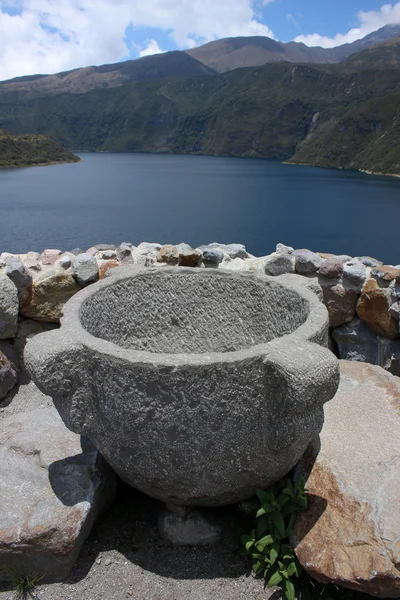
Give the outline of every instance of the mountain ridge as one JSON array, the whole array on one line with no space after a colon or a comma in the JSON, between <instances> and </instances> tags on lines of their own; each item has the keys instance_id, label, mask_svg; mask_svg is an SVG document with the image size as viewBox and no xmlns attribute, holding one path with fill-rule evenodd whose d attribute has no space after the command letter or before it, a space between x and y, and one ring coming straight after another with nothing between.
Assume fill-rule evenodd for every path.
<instances>
[{"instance_id":1,"label":"mountain ridge","mask_svg":"<svg viewBox=\"0 0 400 600\"><path fill-rule=\"evenodd\" d=\"M321 64L332 64L340 62L349 56L377 43L383 42L400 35L400 25L388 25L370 34L359 40L329 49L318 47L310 47L300 42L279 42L267 37L260 36L229 38L213 41L199 47L185 51L191 56L220 72L225 72L236 68L254 66L261 66L269 62L279 61L316 63Z\"/></svg>"},{"instance_id":2,"label":"mountain ridge","mask_svg":"<svg viewBox=\"0 0 400 600\"><path fill-rule=\"evenodd\" d=\"M0 91L19 91L31 96L48 95L68 92L81 94L92 89L101 89L120 86L136 82L177 76L182 77L195 77L230 71L239 68L264 65L270 62L281 62L327 64L334 64L342 61L350 55L370 46L400 35L400 25L388 25L355 42L329 49L318 47L309 47L302 43L292 41L287 43L279 42L264 36L258 36L223 38L186 51L172 51L117 63L83 67L49 75L39 74L18 77L0 82Z\"/></svg>"},{"instance_id":3,"label":"mountain ridge","mask_svg":"<svg viewBox=\"0 0 400 600\"><path fill-rule=\"evenodd\" d=\"M258 67L248 67L224 73L187 78L178 76L161 79L153 79L102 89L93 89L81 94L67 93L38 97L29 97L20 92L0 91L0 126L16 133L38 132L52 136L65 146L82 151L160 152L272 158L305 164L400 174L400 117L398 112L400 105L400 37L362 51L338 64L295 64L287 62L274 62Z\"/></svg>"},{"instance_id":4,"label":"mountain ridge","mask_svg":"<svg viewBox=\"0 0 400 600\"><path fill-rule=\"evenodd\" d=\"M182 51L174 51L163 54L150 56L118 63L95 66L90 66L66 71L52 75L32 75L0 82L0 91L20 91L32 95L56 94L68 92L81 94L93 89L116 87L130 83L155 79L161 79L174 76L191 77L211 75L216 73L209 67Z\"/></svg>"}]
</instances>

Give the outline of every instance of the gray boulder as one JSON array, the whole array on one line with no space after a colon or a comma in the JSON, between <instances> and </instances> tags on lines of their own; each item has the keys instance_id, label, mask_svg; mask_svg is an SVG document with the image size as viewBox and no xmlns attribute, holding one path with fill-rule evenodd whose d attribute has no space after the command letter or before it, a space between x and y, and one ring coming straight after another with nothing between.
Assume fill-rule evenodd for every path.
<instances>
[{"instance_id":1,"label":"gray boulder","mask_svg":"<svg viewBox=\"0 0 400 600\"><path fill-rule=\"evenodd\" d=\"M32 283L32 277L28 270L23 263L19 258L13 258L8 261L6 268L5 273L14 284L19 292L25 291Z\"/></svg>"},{"instance_id":2,"label":"gray boulder","mask_svg":"<svg viewBox=\"0 0 400 600\"><path fill-rule=\"evenodd\" d=\"M319 276L331 279L340 279L343 274L343 262L336 257L331 257L322 261L319 270Z\"/></svg>"},{"instance_id":3,"label":"gray boulder","mask_svg":"<svg viewBox=\"0 0 400 600\"><path fill-rule=\"evenodd\" d=\"M82 254L84 253L82 249L78 248L75 248L70 251L70 254L77 256L77 255Z\"/></svg>"},{"instance_id":4,"label":"gray boulder","mask_svg":"<svg viewBox=\"0 0 400 600\"><path fill-rule=\"evenodd\" d=\"M124 264L133 263L133 260L132 253L135 247L130 243L123 242L117 249L117 252L119 260Z\"/></svg>"},{"instance_id":5,"label":"gray boulder","mask_svg":"<svg viewBox=\"0 0 400 600\"><path fill-rule=\"evenodd\" d=\"M229 504L252 495L256 488L264 488L285 474L294 466L323 421L323 406L335 393L339 377L337 360L328 349L328 314L318 297L303 284L303 278L293 277L290 281L223 270L167 267L150 269L128 268L113 269L110 276L79 293L65 305L61 329L40 335L27 342L25 360L35 382L42 392L52 397L67 426L75 432L84 432L124 480L147 494L171 504L198 506Z\"/></svg>"},{"instance_id":6,"label":"gray boulder","mask_svg":"<svg viewBox=\"0 0 400 600\"><path fill-rule=\"evenodd\" d=\"M329 323L331 327L336 327L353 320L356 314L356 308L359 297L359 293L351 286L347 286L343 283L339 281L331 279L324 279L320 277L318 280L323 292L323 301L329 312Z\"/></svg>"},{"instance_id":7,"label":"gray boulder","mask_svg":"<svg viewBox=\"0 0 400 600\"><path fill-rule=\"evenodd\" d=\"M109 250L104 250L100 251L96 254L96 258L99 260L103 261L114 260L118 259L118 253L116 249L107 249Z\"/></svg>"},{"instance_id":8,"label":"gray boulder","mask_svg":"<svg viewBox=\"0 0 400 600\"><path fill-rule=\"evenodd\" d=\"M38 271L42 270L41 262L41 256L39 253L35 252L28 252L28 253L24 261L25 266L29 269L34 271Z\"/></svg>"},{"instance_id":9,"label":"gray boulder","mask_svg":"<svg viewBox=\"0 0 400 600\"><path fill-rule=\"evenodd\" d=\"M19 573L33 573L43 577L42 582L61 581L69 575L85 539L89 534L96 519L113 498L115 483L111 470L90 442L69 431L62 422L55 408L51 407L11 416L2 421L2 435L0 441L0 580L8 581L10 568Z\"/></svg>"},{"instance_id":10,"label":"gray boulder","mask_svg":"<svg viewBox=\"0 0 400 600\"><path fill-rule=\"evenodd\" d=\"M358 260L367 267L375 267L382 266L383 264L384 263L372 257L366 256L360 256L362 257L357 257Z\"/></svg>"},{"instance_id":11,"label":"gray boulder","mask_svg":"<svg viewBox=\"0 0 400 600\"><path fill-rule=\"evenodd\" d=\"M70 256L66 255L64 256L62 256L58 261L59 266L65 270L70 268L72 264L72 261Z\"/></svg>"},{"instance_id":12,"label":"gray boulder","mask_svg":"<svg viewBox=\"0 0 400 600\"><path fill-rule=\"evenodd\" d=\"M80 254L73 258L72 265L72 272L75 279L80 286L85 286L98 280L98 265L96 259L92 256L88 254Z\"/></svg>"},{"instance_id":13,"label":"gray boulder","mask_svg":"<svg viewBox=\"0 0 400 600\"><path fill-rule=\"evenodd\" d=\"M243 244L226 244L212 243L208 246L211 248L219 248L232 259L238 258L245 259L248 257L248 252Z\"/></svg>"},{"instance_id":14,"label":"gray boulder","mask_svg":"<svg viewBox=\"0 0 400 600\"><path fill-rule=\"evenodd\" d=\"M191 546L206 545L210 545L218 542L221 536L221 527L212 515L204 511L195 510L187 512L187 514L179 515L164 508L160 512L158 518L158 528L162 537L167 541L175 545L186 545Z\"/></svg>"},{"instance_id":15,"label":"gray boulder","mask_svg":"<svg viewBox=\"0 0 400 600\"><path fill-rule=\"evenodd\" d=\"M14 338L16 334L18 321L19 307L18 291L14 283L6 276L0 275L0 340L5 339Z\"/></svg>"},{"instance_id":16,"label":"gray boulder","mask_svg":"<svg viewBox=\"0 0 400 600\"><path fill-rule=\"evenodd\" d=\"M392 340L388 338L377 335L364 323L357 318L350 322L332 330L332 336L338 347L340 358L351 361L365 362L379 366L395 375L400 375L400 340Z\"/></svg>"},{"instance_id":17,"label":"gray boulder","mask_svg":"<svg viewBox=\"0 0 400 600\"><path fill-rule=\"evenodd\" d=\"M158 253L161 248L161 244L155 243L151 243L143 242L136 248L132 252L133 262L140 266L148 267L154 265L157 261L157 257Z\"/></svg>"},{"instance_id":18,"label":"gray boulder","mask_svg":"<svg viewBox=\"0 0 400 600\"><path fill-rule=\"evenodd\" d=\"M264 265L265 274L272 276L276 276L293 273L295 272L295 260L294 249L286 246L282 244L278 244L275 252L268 256L266 258Z\"/></svg>"},{"instance_id":19,"label":"gray boulder","mask_svg":"<svg viewBox=\"0 0 400 600\"><path fill-rule=\"evenodd\" d=\"M337 258L343 262L344 263L353 260L353 257L352 257L348 255L337 255L336 258Z\"/></svg>"},{"instance_id":20,"label":"gray boulder","mask_svg":"<svg viewBox=\"0 0 400 600\"><path fill-rule=\"evenodd\" d=\"M297 273L303 275L307 275L316 273L320 267L323 261L321 257L317 254L309 250L305 249L300 249L294 251L295 259L295 268Z\"/></svg>"},{"instance_id":21,"label":"gray boulder","mask_svg":"<svg viewBox=\"0 0 400 600\"><path fill-rule=\"evenodd\" d=\"M399 409L400 381L378 367L352 362L341 361L341 379L338 394L325 406L325 422L320 436L303 458L296 470L307 478L309 508L299 514L292 542L300 562L312 577L323 583L331 582L377 598L400 598L400 477L400 413Z\"/></svg>"},{"instance_id":22,"label":"gray boulder","mask_svg":"<svg viewBox=\"0 0 400 600\"><path fill-rule=\"evenodd\" d=\"M365 266L357 259L352 259L344 263L343 268L343 277L345 278L354 285L360 290L361 290L366 280L367 276L367 271Z\"/></svg>"},{"instance_id":23,"label":"gray boulder","mask_svg":"<svg viewBox=\"0 0 400 600\"><path fill-rule=\"evenodd\" d=\"M209 263L218 265L223 261L224 257L224 253L220 248L206 247L203 251L203 260L205 263Z\"/></svg>"},{"instance_id":24,"label":"gray boulder","mask_svg":"<svg viewBox=\"0 0 400 600\"><path fill-rule=\"evenodd\" d=\"M89 254L90 256L94 256L100 251L106 251L110 250L114 251L116 250L116 246L111 244L97 244L87 249L85 254Z\"/></svg>"}]
</instances>

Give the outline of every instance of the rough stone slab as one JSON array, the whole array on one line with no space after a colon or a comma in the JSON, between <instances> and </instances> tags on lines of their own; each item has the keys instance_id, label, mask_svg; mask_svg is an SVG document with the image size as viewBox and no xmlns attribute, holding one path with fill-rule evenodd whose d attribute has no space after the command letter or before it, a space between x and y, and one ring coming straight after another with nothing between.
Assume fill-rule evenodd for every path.
<instances>
[{"instance_id":1,"label":"rough stone slab","mask_svg":"<svg viewBox=\"0 0 400 600\"><path fill-rule=\"evenodd\" d=\"M8 580L7 568L11 567L19 573L44 575L42 582L60 581L68 576L84 541L89 534L96 518L111 500L114 493L114 476L102 458L90 443L69 431L62 422L55 408L51 407L14 415L2 421L0 443L0 580Z\"/></svg>"},{"instance_id":2,"label":"rough stone slab","mask_svg":"<svg viewBox=\"0 0 400 600\"><path fill-rule=\"evenodd\" d=\"M18 290L12 281L6 276L0 276L0 339L14 338L17 331L17 327L19 308Z\"/></svg>"},{"instance_id":3,"label":"rough stone slab","mask_svg":"<svg viewBox=\"0 0 400 600\"><path fill-rule=\"evenodd\" d=\"M309 509L300 515L293 540L297 555L304 568L315 578L323 583L331 581L349 588L381 598L400 598L400 380L379 367L341 360L341 383L335 398L325 406L325 422L320 437L320 450L317 444L309 450L298 468L307 475L311 471L307 484L309 495Z\"/></svg>"}]
</instances>

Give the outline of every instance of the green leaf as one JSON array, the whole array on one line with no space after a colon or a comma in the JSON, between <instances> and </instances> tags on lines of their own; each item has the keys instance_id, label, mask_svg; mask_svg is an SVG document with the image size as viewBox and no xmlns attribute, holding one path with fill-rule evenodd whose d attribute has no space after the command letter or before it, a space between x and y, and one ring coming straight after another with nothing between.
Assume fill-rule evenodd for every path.
<instances>
[{"instance_id":1,"label":"green leaf","mask_svg":"<svg viewBox=\"0 0 400 600\"><path fill-rule=\"evenodd\" d=\"M262 490L257 490L256 493L257 496L261 504L261 505L266 504L268 504L270 500L270 496L269 495L266 491Z\"/></svg>"},{"instance_id":2,"label":"green leaf","mask_svg":"<svg viewBox=\"0 0 400 600\"><path fill-rule=\"evenodd\" d=\"M257 549L261 552L265 549L265 547L272 545L274 542L274 540L272 536L271 535L267 535L260 539L256 544Z\"/></svg>"},{"instance_id":3,"label":"green leaf","mask_svg":"<svg viewBox=\"0 0 400 600\"><path fill-rule=\"evenodd\" d=\"M288 566L286 570L287 570L288 576L291 577L292 577L294 574L297 578L299 575L296 563L295 561L292 561Z\"/></svg>"},{"instance_id":4,"label":"green leaf","mask_svg":"<svg viewBox=\"0 0 400 600\"><path fill-rule=\"evenodd\" d=\"M306 509L308 505L308 501L306 497L304 496L300 496L298 497L297 498L297 504L300 509L301 510L302 510Z\"/></svg>"},{"instance_id":5,"label":"green leaf","mask_svg":"<svg viewBox=\"0 0 400 600\"><path fill-rule=\"evenodd\" d=\"M245 548L248 552L254 544L254 541L248 541L247 543L246 541Z\"/></svg>"},{"instance_id":6,"label":"green leaf","mask_svg":"<svg viewBox=\"0 0 400 600\"><path fill-rule=\"evenodd\" d=\"M297 482L296 488L297 487L300 491L304 492L306 487L306 482L304 477L302 476L300 476Z\"/></svg>"},{"instance_id":7,"label":"green leaf","mask_svg":"<svg viewBox=\"0 0 400 600\"><path fill-rule=\"evenodd\" d=\"M286 596L288 600L295 600L295 589L293 584L290 580L286 580L284 584L284 589L283 587Z\"/></svg>"},{"instance_id":8,"label":"green leaf","mask_svg":"<svg viewBox=\"0 0 400 600\"><path fill-rule=\"evenodd\" d=\"M283 578L279 572L280 571L276 571L270 578L267 583L267 587L271 587L278 586L283 580Z\"/></svg>"},{"instance_id":9,"label":"green leaf","mask_svg":"<svg viewBox=\"0 0 400 600\"><path fill-rule=\"evenodd\" d=\"M266 514L265 510L264 508L260 508L257 512L256 514L256 518L258 518Z\"/></svg>"},{"instance_id":10,"label":"green leaf","mask_svg":"<svg viewBox=\"0 0 400 600\"><path fill-rule=\"evenodd\" d=\"M289 496L284 494L280 494L277 499L277 503L281 509L287 502L289 502L290 498Z\"/></svg>"},{"instance_id":11,"label":"green leaf","mask_svg":"<svg viewBox=\"0 0 400 600\"><path fill-rule=\"evenodd\" d=\"M249 541L254 541L254 537L246 534L241 536L241 542L242 544L246 544Z\"/></svg>"},{"instance_id":12,"label":"green leaf","mask_svg":"<svg viewBox=\"0 0 400 600\"><path fill-rule=\"evenodd\" d=\"M287 487L282 490L282 493L293 499L295 498L295 494L292 488Z\"/></svg>"},{"instance_id":13,"label":"green leaf","mask_svg":"<svg viewBox=\"0 0 400 600\"><path fill-rule=\"evenodd\" d=\"M264 567L264 565L259 561L258 561L253 564L253 571L257 574L261 573L260 572Z\"/></svg>"},{"instance_id":14,"label":"green leaf","mask_svg":"<svg viewBox=\"0 0 400 600\"><path fill-rule=\"evenodd\" d=\"M285 537L284 536L285 531L285 527L282 515L279 512L275 511L269 515L270 520L275 526L277 531L281 538Z\"/></svg>"},{"instance_id":15,"label":"green leaf","mask_svg":"<svg viewBox=\"0 0 400 600\"><path fill-rule=\"evenodd\" d=\"M275 563L279 556L279 552L274 548L272 548L269 553L269 559L272 565Z\"/></svg>"},{"instance_id":16,"label":"green leaf","mask_svg":"<svg viewBox=\"0 0 400 600\"><path fill-rule=\"evenodd\" d=\"M269 532L269 530L270 530L268 517L265 514L258 519L256 527L256 537L259 538L263 537L265 533Z\"/></svg>"}]
</instances>

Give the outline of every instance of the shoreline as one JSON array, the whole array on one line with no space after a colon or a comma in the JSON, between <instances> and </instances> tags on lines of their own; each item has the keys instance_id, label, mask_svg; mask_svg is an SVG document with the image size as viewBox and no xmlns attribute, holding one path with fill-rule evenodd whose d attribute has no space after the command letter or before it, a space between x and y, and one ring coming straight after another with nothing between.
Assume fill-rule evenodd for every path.
<instances>
[{"instance_id":1,"label":"shoreline","mask_svg":"<svg viewBox=\"0 0 400 600\"><path fill-rule=\"evenodd\" d=\"M9 165L4 165L0 164L0 169L4 170L9 169L14 169L34 167L40 167L56 165L63 164L72 164L76 163L83 162L83 158L77 157L78 160L51 161L47 162L31 164L31 163L27 164Z\"/></svg>"},{"instance_id":2,"label":"shoreline","mask_svg":"<svg viewBox=\"0 0 400 600\"><path fill-rule=\"evenodd\" d=\"M218 158L227 158L253 160L276 161L283 165L300 166L304 166L312 168L327 169L351 172L365 173L366 174L376 176L392 177L400 180L400 174L376 172L362 169L355 169L333 166L327 166L315 165L307 163L290 162L290 159L284 160L278 158L259 156L230 155L222 154L207 154L199 152L195 152L179 153L166 151L164 152L145 152L147 151L133 152L113 151L103 150L73 150L79 154L142 154L159 156L157 155L186 156L198 156Z\"/></svg>"},{"instance_id":3,"label":"shoreline","mask_svg":"<svg viewBox=\"0 0 400 600\"><path fill-rule=\"evenodd\" d=\"M282 164L296 166L303 166L313 168L328 169L351 172L362 173L369 175L376 176L390 177L400 179L400 174L388 173L377 172L363 169L354 169L342 167L334 166L329 166L315 165L307 163L302 163L286 161L282 161Z\"/></svg>"}]
</instances>

